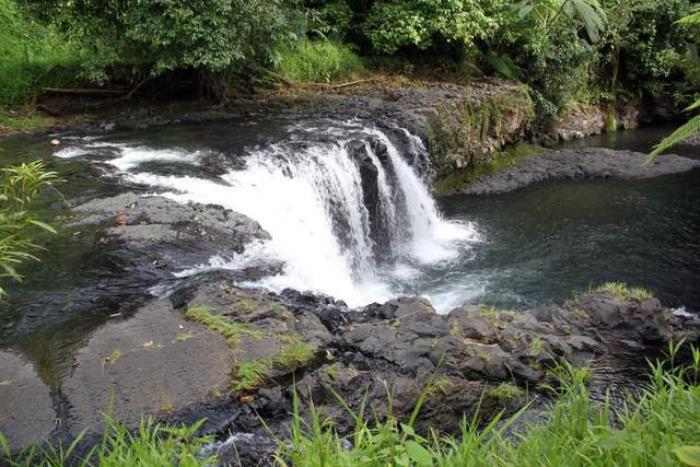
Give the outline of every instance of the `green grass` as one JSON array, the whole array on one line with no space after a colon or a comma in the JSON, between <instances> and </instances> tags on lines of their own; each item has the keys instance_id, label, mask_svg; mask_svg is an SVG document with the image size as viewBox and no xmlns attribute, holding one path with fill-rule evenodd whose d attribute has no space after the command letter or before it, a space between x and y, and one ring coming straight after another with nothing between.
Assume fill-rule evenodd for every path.
<instances>
[{"instance_id":1,"label":"green grass","mask_svg":"<svg viewBox=\"0 0 700 467\"><path fill-rule=\"evenodd\" d=\"M19 105L34 100L40 87L51 87L66 86L75 83L80 72L80 57L76 47L51 28L32 19L23 11L15 0L0 0L0 64L0 107ZM25 126L26 122L14 122L14 126ZM5 120L4 126L10 126L6 122L10 119L6 116L0 118ZM0 116L4 112L0 108Z\"/></svg>"},{"instance_id":2,"label":"green grass","mask_svg":"<svg viewBox=\"0 0 700 467\"><path fill-rule=\"evenodd\" d=\"M411 423L402 423L391 417L386 421L369 426L361 413L354 414L357 425L349 436L338 436L331 424L323 422L315 412L310 423L298 416L293 424L291 441L281 444L279 460L280 465L301 467L330 466L436 466L447 467L470 466L654 466L679 465L679 455L693 456L693 445L700 445L700 387L697 379L700 368L700 352L696 350L694 363L688 367L666 371L660 363L653 366L651 382L638 400L628 397L626 405L617 413L607 402L598 403L592 400L585 386L586 372L579 372L570 367L562 369L570 375L563 379L563 387L557 390L560 397L547 412L541 423L528 423L512 432L507 431L523 412L508 420L496 417L483 426L475 419L463 422L461 434L457 437L444 436L436 432L420 435L415 432ZM490 390L514 396L516 391L506 386Z\"/></svg>"},{"instance_id":3,"label":"green grass","mask_svg":"<svg viewBox=\"0 0 700 467\"><path fill-rule=\"evenodd\" d=\"M23 112L19 113L15 112L10 113L6 111L0 105L0 130L4 129L19 130L44 127L52 124L54 120L51 118L40 115L33 112Z\"/></svg>"},{"instance_id":4,"label":"green grass","mask_svg":"<svg viewBox=\"0 0 700 467\"><path fill-rule=\"evenodd\" d=\"M258 331L249 329L245 324L233 321L223 316L215 314L205 307L195 306L186 310L184 314L186 318L201 324L213 331L218 333L225 337L230 346L234 347L237 346L243 336L254 338L261 338L264 336Z\"/></svg>"},{"instance_id":5,"label":"green grass","mask_svg":"<svg viewBox=\"0 0 700 467\"><path fill-rule=\"evenodd\" d=\"M654 298L653 293L646 289L639 287L629 287L626 283L618 282L609 282L600 286L595 289L596 292L605 292L609 293L619 300L628 301L641 301L647 299Z\"/></svg>"},{"instance_id":6,"label":"green grass","mask_svg":"<svg viewBox=\"0 0 700 467\"><path fill-rule=\"evenodd\" d=\"M279 50L279 72L291 81L300 82L329 82L350 77L353 74L363 73L364 67L361 58L347 45L325 40L317 41L303 40L291 47L287 47Z\"/></svg>"},{"instance_id":7,"label":"green grass","mask_svg":"<svg viewBox=\"0 0 700 467\"><path fill-rule=\"evenodd\" d=\"M231 373L231 390L236 391L252 391L262 386L270 373L274 368L292 371L304 366L312 360L316 353L316 347L301 340L299 336L292 334L278 335L280 348L279 352L272 357L243 362L234 366ZM222 335L226 339L229 346L235 349L239 347L240 341L244 336L253 339L273 338L260 331L250 328L243 323L233 321L225 316L214 314L207 307L195 306L184 311L185 318L200 323L212 331ZM181 341L187 340L192 335L180 337L179 333L175 340Z\"/></svg>"},{"instance_id":8,"label":"green grass","mask_svg":"<svg viewBox=\"0 0 700 467\"><path fill-rule=\"evenodd\" d=\"M301 367L305 365L312 360L316 352L316 347L308 343L304 342L297 336L282 336L281 341L286 344L272 360L274 364L284 368L293 369Z\"/></svg>"},{"instance_id":9,"label":"green grass","mask_svg":"<svg viewBox=\"0 0 700 467\"><path fill-rule=\"evenodd\" d=\"M486 395L497 400L502 401L509 401L525 397L526 393L524 390L515 385L511 383L502 383L497 386L486 390Z\"/></svg>"},{"instance_id":10,"label":"green grass","mask_svg":"<svg viewBox=\"0 0 700 467\"><path fill-rule=\"evenodd\" d=\"M618 410L611 409L611 403L593 401L585 385L587 372L563 364L558 373L563 386L552 390L558 397L538 421L516 425L524 410L509 419L498 416L484 423L476 417L463 422L460 436L453 437L436 432L419 434L412 428L421 415L421 404L429 397L440 397L429 392L430 382L409 419L400 421L390 413L388 418L377 423L368 424L364 401L356 412L350 411L357 425L347 436L338 435L332 423L311 405L309 418L302 418L296 396L289 439L280 440L276 461L279 466L314 467L365 467L432 466L436 467L585 466L681 466L680 458L687 460L689 466L699 451L700 438L700 349L692 349L692 363L671 369L660 363L651 365L650 382L638 397L627 396L627 402ZM7 463L14 466L62 466L66 465L135 466L195 466L214 465L214 459L201 459L196 456L211 438L198 438L196 433L201 423L191 427L173 427L148 421L142 422L138 430L131 432L114 421L108 421L104 436L85 459L68 461L76 445L40 448L28 447L20 453L10 454L7 442L0 435L0 449L4 449ZM505 397L516 397L520 391L512 385L504 384L488 390ZM252 361L245 370L251 380L262 374ZM671 349L671 362L679 348L674 345ZM339 404L349 410L345 401L339 400Z\"/></svg>"},{"instance_id":11,"label":"green grass","mask_svg":"<svg viewBox=\"0 0 700 467\"><path fill-rule=\"evenodd\" d=\"M255 360L241 363L235 366L232 372L231 385L231 390L239 392L248 392L256 390L263 385L271 372L276 368L288 371L293 371L306 365L314 358L316 351L316 347L302 341L296 336L291 335L279 336L283 346L280 350L274 357Z\"/></svg>"},{"instance_id":12,"label":"green grass","mask_svg":"<svg viewBox=\"0 0 700 467\"><path fill-rule=\"evenodd\" d=\"M272 363L268 360L257 360L238 364L235 368L232 375L231 388L235 391L241 391L245 392L252 391L260 387L264 382L272 368Z\"/></svg>"},{"instance_id":13,"label":"green grass","mask_svg":"<svg viewBox=\"0 0 700 467\"><path fill-rule=\"evenodd\" d=\"M518 143L503 150L503 151L492 156L490 162L480 164L475 167L454 171L436 182L435 187L436 194L443 196L449 195L455 193L460 189L469 186L484 177L496 174L501 170L516 163L525 157L542 152L542 148L522 143Z\"/></svg>"},{"instance_id":14,"label":"green grass","mask_svg":"<svg viewBox=\"0 0 700 467\"><path fill-rule=\"evenodd\" d=\"M199 453L205 444L211 441L211 437L197 437L196 434L204 421L191 426L168 426L153 422L152 418L142 421L138 430L129 432L123 425L111 419L106 420L104 437L90 452L81 459L72 458L80 438L69 446L45 447L28 446L19 453L11 453L6 439L0 434L0 455L4 454L4 459L0 457L0 464L21 467L39 466L48 467L76 466L80 467L97 466L103 467L162 466L178 465L183 467L194 466L215 465L214 458L199 458Z\"/></svg>"}]
</instances>

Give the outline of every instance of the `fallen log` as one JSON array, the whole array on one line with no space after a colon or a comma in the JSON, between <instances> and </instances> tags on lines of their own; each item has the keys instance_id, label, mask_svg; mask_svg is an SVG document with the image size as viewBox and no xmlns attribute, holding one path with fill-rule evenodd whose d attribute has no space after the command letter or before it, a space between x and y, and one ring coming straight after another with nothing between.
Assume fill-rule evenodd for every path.
<instances>
[{"instance_id":1,"label":"fallen log","mask_svg":"<svg viewBox=\"0 0 700 467\"><path fill-rule=\"evenodd\" d=\"M60 88L46 87L41 89L42 93L69 94L103 94L116 95L127 94L129 90L104 89L88 88Z\"/></svg>"}]
</instances>

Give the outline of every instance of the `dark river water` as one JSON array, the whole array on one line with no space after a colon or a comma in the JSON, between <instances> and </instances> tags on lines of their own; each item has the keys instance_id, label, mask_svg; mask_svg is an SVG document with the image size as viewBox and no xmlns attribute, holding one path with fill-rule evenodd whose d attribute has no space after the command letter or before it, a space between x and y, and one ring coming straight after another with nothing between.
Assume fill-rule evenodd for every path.
<instances>
[{"instance_id":1,"label":"dark river water","mask_svg":"<svg viewBox=\"0 0 700 467\"><path fill-rule=\"evenodd\" d=\"M507 194L482 197L449 197L440 204L448 218L469 219L476 223L485 240L473 249L475 257L452 271L455 277L466 275L483 280L484 290L478 301L501 306L526 307L565 300L577 292L607 281L620 281L650 289L664 302L675 307L683 306L692 311L700 311L700 170L688 173L640 181L610 181L548 182ZM646 152L673 128L662 127L621 132L616 135L603 135L569 143L564 147L588 147L595 146ZM697 148L679 146L674 152L689 157L700 158Z\"/></svg>"},{"instance_id":2,"label":"dark river water","mask_svg":"<svg viewBox=\"0 0 700 467\"><path fill-rule=\"evenodd\" d=\"M449 248L427 236L417 243L420 253L388 268L377 267L377 278L370 284L350 284L338 293L349 293L359 304L387 298L398 293L426 294L442 312L465 302L482 303L517 309L564 301L576 293L607 281L619 281L648 288L669 305L700 311L700 170L689 173L641 181L594 181L541 183L509 194L478 197L456 196L434 201L425 192L414 201L423 210L410 215L430 219L436 206L445 216L442 234L449 232ZM62 229L57 236L43 235L39 240L47 244L40 263L26 265L22 270L27 279L21 284L8 284L9 297L0 306L0 350L7 348L21 352L35 367L46 383L55 384L70 370L72 353L83 344L89 333L115 313L128 312L144 293L143 286L115 279L94 254L91 229ZM45 137L28 136L0 139L0 155L3 165L38 157L43 158L68 181L59 189L72 204L95 197L112 195L125 190L123 177L105 177L101 164L110 159L131 178L131 189L153 190L155 186L177 189L173 178L153 180L151 172L133 168L144 161L148 164L197 164L186 156L202 150L234 153L248 147L263 148L286 135L285 124L269 123L262 125L228 123L110 134L107 138L112 147L94 147L88 161L83 155L57 157ZM603 147L646 151L672 128L664 127L623 132L570 143L568 147ZM231 183L242 188L260 189L268 172L258 179L255 170L265 170L265 152L250 156L249 170L232 175ZM53 194L39 207L45 220L55 220L70 214L63 201ZM252 208L251 217L257 218L255 209L277 208L274 198L267 204L238 206L234 200L243 192L260 197L261 191L224 193L221 202L235 209ZM260 284L275 289L305 281L303 266L295 277L290 274L275 282ZM190 183L191 197L181 198L215 202L203 195L209 186ZM404 188L410 198L420 186L407 175ZM339 178L335 187L325 187L347 194L351 181ZM321 235L308 241L311 249L325 245L330 237ZM343 279L341 270L337 279L319 270L319 277L334 286ZM260 214L262 225L272 232L275 220ZM693 149L681 147L675 152L692 157L700 157ZM296 165L298 179L317 180ZM301 213L306 223L313 222L315 206L309 206L309 214ZM283 216L300 207L297 203L279 213ZM323 206L319 208L318 230L322 228ZM322 170L344 170L342 163ZM336 130L326 132L326 139L333 139ZM178 153L164 152L175 147Z\"/></svg>"}]
</instances>

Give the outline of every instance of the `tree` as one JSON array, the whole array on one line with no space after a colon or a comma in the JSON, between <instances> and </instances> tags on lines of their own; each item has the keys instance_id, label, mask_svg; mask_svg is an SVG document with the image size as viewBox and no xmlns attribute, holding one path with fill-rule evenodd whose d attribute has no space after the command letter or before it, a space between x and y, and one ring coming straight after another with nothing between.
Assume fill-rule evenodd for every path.
<instances>
[{"instance_id":1,"label":"tree","mask_svg":"<svg viewBox=\"0 0 700 467\"><path fill-rule=\"evenodd\" d=\"M422 50L438 45L452 45L459 49L468 48L475 39L483 38L492 33L499 25L499 16L494 13L506 3L502 0L394 0L392 1L378 1L374 3L364 24L363 29L374 50L381 53L392 54L405 47L411 47Z\"/></svg>"},{"instance_id":2,"label":"tree","mask_svg":"<svg viewBox=\"0 0 700 467\"><path fill-rule=\"evenodd\" d=\"M90 78L98 82L108 80L110 66L115 64L124 65L137 69L147 77L155 77L172 70L191 70L204 83L211 86L218 76L238 72L251 65L266 64L271 60L274 47L281 42L297 39L303 24L303 15L294 1L281 0L64 0L57 2L42 0L30 0L36 9L48 9L57 22L74 36L80 38L87 49L87 60Z\"/></svg>"}]
</instances>

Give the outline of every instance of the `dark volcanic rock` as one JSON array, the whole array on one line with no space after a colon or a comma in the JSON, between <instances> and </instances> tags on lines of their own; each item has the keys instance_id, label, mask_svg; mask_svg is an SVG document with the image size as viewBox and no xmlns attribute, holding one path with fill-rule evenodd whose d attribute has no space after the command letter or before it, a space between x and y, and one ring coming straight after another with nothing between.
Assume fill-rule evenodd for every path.
<instances>
[{"instance_id":1,"label":"dark volcanic rock","mask_svg":"<svg viewBox=\"0 0 700 467\"><path fill-rule=\"evenodd\" d=\"M235 358L225 339L196 323L186 320L171 307L169 300L159 300L147 304L130 319L108 323L92 335L88 343L75 357L75 368L63 386L63 392L71 406L68 423L75 435L85 428L99 431L104 424L104 414L110 414L130 426L136 426L144 414L162 416L190 405L207 401L227 392L229 380L229 372Z\"/></svg>"},{"instance_id":2,"label":"dark volcanic rock","mask_svg":"<svg viewBox=\"0 0 700 467\"><path fill-rule=\"evenodd\" d=\"M151 280L170 277L171 272L204 263L214 254L227 257L243 252L246 244L252 241L270 239L269 234L255 221L243 215L216 205L184 204L159 196L142 196L132 193L126 193L110 198L94 200L77 207L73 210L84 217L72 225L89 224L100 224L105 227L97 234L96 242L100 250L106 254L116 268L135 274L142 279Z\"/></svg>"},{"instance_id":3,"label":"dark volcanic rock","mask_svg":"<svg viewBox=\"0 0 700 467\"><path fill-rule=\"evenodd\" d=\"M31 364L25 362L17 355L11 352L0 351L0 367L3 371L0 375L0 433L7 437L11 448L16 449L27 443L37 443L43 441L55 427L56 418L50 393L49 387L42 382Z\"/></svg>"},{"instance_id":4,"label":"dark volcanic rock","mask_svg":"<svg viewBox=\"0 0 700 467\"><path fill-rule=\"evenodd\" d=\"M368 403L367 418L391 416L405 422L423 393L428 394L416 429L425 433L430 427L456 434L463 418L477 413L486 420L500 412L511 413L523 405L526 396L544 398L540 383L556 383L545 371L564 358L575 365L590 364L595 368L600 359L609 373L668 344L669 340L697 343L700 338L700 318L675 314L653 298L623 299L608 292L593 292L559 306L517 312L481 306L465 306L439 316L427 300L417 297L404 297L352 311L333 298L288 290L279 295L260 290L241 289L223 272L211 272L185 280L170 296L148 303L130 319L105 325L76 356L77 366L62 388L68 404L67 428L74 433L86 426L99 431L101 421L100 410L108 410L133 427L142 413L189 424L206 417L203 432L217 434L220 441L207 448L226 462L239 465L268 465L275 447L274 438L288 437L296 391L301 417L309 417L312 404L324 419L332 420L338 433L348 433L356 421L338 402L339 395L353 411ZM180 314L194 308L207 310L209 322L203 326ZM263 372L259 378L245 382L242 367L259 364ZM226 332L220 323L230 323L233 329Z\"/></svg>"},{"instance_id":5,"label":"dark volcanic rock","mask_svg":"<svg viewBox=\"0 0 700 467\"><path fill-rule=\"evenodd\" d=\"M700 161L673 155L665 155L656 159L651 165L643 166L646 154L629 151L612 150L603 148L585 148L587 149L551 150L525 158L493 175L485 177L460 190L460 193L477 195L509 192L542 181L553 180L602 179L619 179L626 180L650 178L688 171L700 167Z\"/></svg>"}]
</instances>

